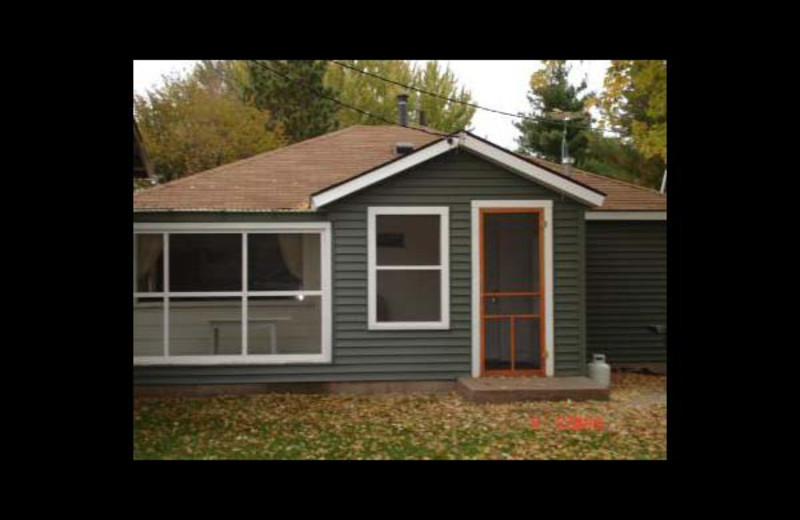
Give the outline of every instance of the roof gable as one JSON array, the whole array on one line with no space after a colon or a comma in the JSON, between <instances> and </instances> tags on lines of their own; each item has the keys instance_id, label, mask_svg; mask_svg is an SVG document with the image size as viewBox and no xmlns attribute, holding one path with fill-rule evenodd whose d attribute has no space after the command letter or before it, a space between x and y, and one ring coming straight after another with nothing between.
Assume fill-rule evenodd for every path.
<instances>
[{"instance_id":1,"label":"roof gable","mask_svg":"<svg viewBox=\"0 0 800 520\"><path fill-rule=\"evenodd\" d=\"M593 207L602 205L605 194L568 176L545 169L534 163L523 159L517 155L488 141L479 138L468 132L462 132L457 135L449 136L445 139L441 139L400 159L374 169L340 184L315 193L312 197L312 208L317 209L373 185L456 148L463 148L487 160L585 204Z\"/></svg>"}]
</instances>

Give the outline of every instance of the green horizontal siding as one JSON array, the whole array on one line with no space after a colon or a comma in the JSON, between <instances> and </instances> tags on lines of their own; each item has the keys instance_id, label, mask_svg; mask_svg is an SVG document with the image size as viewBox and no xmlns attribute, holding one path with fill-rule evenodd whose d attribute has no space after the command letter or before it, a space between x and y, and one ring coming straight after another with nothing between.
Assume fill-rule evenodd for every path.
<instances>
[{"instance_id":1,"label":"green horizontal siding","mask_svg":"<svg viewBox=\"0 0 800 520\"><path fill-rule=\"evenodd\" d=\"M604 221L589 221L587 225L587 353L606 353L609 363L649 363L666 361L666 335L656 335L647 328L652 325L666 324L667 273L666 252L666 222Z\"/></svg>"},{"instance_id":2,"label":"green horizontal siding","mask_svg":"<svg viewBox=\"0 0 800 520\"><path fill-rule=\"evenodd\" d=\"M330 220L333 231L333 363L328 365L190 367L137 367L134 371L135 382L142 384L213 384L278 382L347 381L451 380L471 373L471 200L545 199L554 201L555 314L555 366L557 375L575 375L584 373L586 325L585 320L584 238L585 228L582 205L463 151L454 151L333 204L318 215L292 216L309 220ZM414 206L448 206L450 210L450 296L451 330L421 331L367 331L367 207L381 205ZM237 215L242 220L270 221L272 214Z\"/></svg>"}]
</instances>

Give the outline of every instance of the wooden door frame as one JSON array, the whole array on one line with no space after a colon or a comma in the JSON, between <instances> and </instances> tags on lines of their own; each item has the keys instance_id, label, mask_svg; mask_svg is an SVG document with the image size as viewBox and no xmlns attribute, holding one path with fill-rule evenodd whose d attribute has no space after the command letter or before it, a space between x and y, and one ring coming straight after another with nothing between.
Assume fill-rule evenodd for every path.
<instances>
[{"instance_id":1,"label":"wooden door frame","mask_svg":"<svg viewBox=\"0 0 800 520\"><path fill-rule=\"evenodd\" d=\"M472 246L472 377L479 377L483 376L483 344L481 331L482 323L481 309L482 271L482 210L502 210L497 212L512 212L516 209L525 212L537 209L544 218L543 248L540 249L540 268L544 276L540 279L544 285L542 297L543 324L544 376L554 376L553 289L553 271L552 200L473 200L471 204L472 234L471 240Z\"/></svg>"}]
</instances>

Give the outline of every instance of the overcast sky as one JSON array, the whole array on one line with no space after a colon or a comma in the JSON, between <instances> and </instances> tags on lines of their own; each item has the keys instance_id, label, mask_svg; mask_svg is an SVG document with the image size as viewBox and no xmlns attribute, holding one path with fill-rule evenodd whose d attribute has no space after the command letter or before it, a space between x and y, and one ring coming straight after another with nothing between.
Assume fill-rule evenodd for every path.
<instances>
[{"instance_id":1,"label":"overcast sky","mask_svg":"<svg viewBox=\"0 0 800 520\"><path fill-rule=\"evenodd\" d=\"M471 91L474 102L483 106L512 113L529 112L529 104L526 98L531 74L542 66L540 61L533 60L523 61L499 60L439 60L443 64L448 64L461 84ZM191 60L138 60L133 63L134 81L134 91L141 94L148 90L161 84L163 75L175 72L188 72L196 62ZM474 133L507 148L516 149L515 137L519 134L512 124L516 119L478 109L472 119L472 125ZM586 77L589 90L601 92L605 72L610 62L606 60L586 60L582 62L574 62L570 78L575 83Z\"/></svg>"}]
</instances>

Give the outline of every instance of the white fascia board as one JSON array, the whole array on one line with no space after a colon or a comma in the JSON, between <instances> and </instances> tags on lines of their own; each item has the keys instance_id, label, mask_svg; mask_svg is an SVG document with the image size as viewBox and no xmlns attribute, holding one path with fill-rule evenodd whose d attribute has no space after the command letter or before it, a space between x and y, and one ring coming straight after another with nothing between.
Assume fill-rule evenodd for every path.
<instances>
[{"instance_id":1,"label":"white fascia board","mask_svg":"<svg viewBox=\"0 0 800 520\"><path fill-rule=\"evenodd\" d=\"M584 187L566 178L548 171L529 162L523 160L503 150L465 134L461 141L461 145L467 149L487 159L516 171L553 189L578 200L596 207L602 206L605 196Z\"/></svg>"},{"instance_id":2,"label":"white fascia board","mask_svg":"<svg viewBox=\"0 0 800 520\"><path fill-rule=\"evenodd\" d=\"M312 197L312 209L317 209L370 186L438 156L458 146L458 139L454 137L450 139L446 139L421 149L391 163L328 190L322 192Z\"/></svg>"},{"instance_id":3,"label":"white fascia board","mask_svg":"<svg viewBox=\"0 0 800 520\"><path fill-rule=\"evenodd\" d=\"M587 211L584 218L587 220L620 221L667 221L667 211Z\"/></svg>"}]
</instances>

